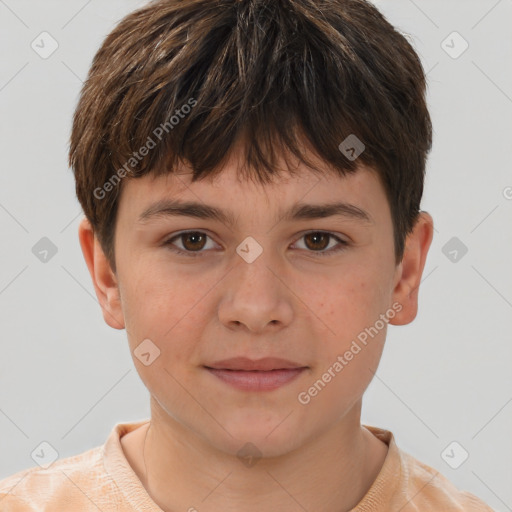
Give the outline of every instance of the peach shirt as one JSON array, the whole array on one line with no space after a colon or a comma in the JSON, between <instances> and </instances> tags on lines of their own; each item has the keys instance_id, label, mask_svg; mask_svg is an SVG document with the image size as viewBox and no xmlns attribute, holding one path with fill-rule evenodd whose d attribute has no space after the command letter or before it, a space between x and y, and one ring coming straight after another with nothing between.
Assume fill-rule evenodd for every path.
<instances>
[{"instance_id":1,"label":"peach shirt","mask_svg":"<svg viewBox=\"0 0 512 512\"><path fill-rule=\"evenodd\" d=\"M64 512L73 511L110 512L162 512L147 492L126 459L119 438L150 420L129 423L117 423L113 428L105 444L68 458L58 459L46 469L38 466L23 470L0 481L0 511L5 512ZM460 511L469 512L483 511L492 512L491 508L469 492L460 491L439 472L419 461L396 446L393 434L389 431L371 426L365 426L369 431L387 444L389 448L383 465L375 481L360 502L351 512L373 512L390 511L411 512L415 511L450 512ZM193 502L190 510L194 510Z\"/></svg>"}]
</instances>

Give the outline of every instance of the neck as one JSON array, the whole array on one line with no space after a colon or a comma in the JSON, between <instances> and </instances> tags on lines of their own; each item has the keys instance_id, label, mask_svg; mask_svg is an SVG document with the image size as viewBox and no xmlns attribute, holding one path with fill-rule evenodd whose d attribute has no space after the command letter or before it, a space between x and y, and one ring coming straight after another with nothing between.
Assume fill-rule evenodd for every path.
<instances>
[{"instance_id":1,"label":"neck","mask_svg":"<svg viewBox=\"0 0 512 512\"><path fill-rule=\"evenodd\" d=\"M329 430L309 440L299 448L275 457L245 458L213 447L190 429L171 418L152 402L152 420L141 433L138 448L140 467L134 469L150 496L164 511L187 510L217 511L215 510L256 512L267 510L295 511L299 508L321 512L350 510L356 506L372 484L381 469L388 447L360 425L360 402Z\"/></svg>"}]
</instances>

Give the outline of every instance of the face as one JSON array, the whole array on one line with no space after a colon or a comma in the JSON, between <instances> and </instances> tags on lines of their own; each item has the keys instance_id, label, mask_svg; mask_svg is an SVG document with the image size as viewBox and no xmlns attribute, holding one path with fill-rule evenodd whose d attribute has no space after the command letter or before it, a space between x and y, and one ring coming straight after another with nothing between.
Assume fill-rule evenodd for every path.
<instances>
[{"instance_id":1,"label":"face","mask_svg":"<svg viewBox=\"0 0 512 512\"><path fill-rule=\"evenodd\" d=\"M406 287L403 264L395 265L392 221L385 192L375 172L364 168L343 178L329 174L320 177L305 169L297 176L283 175L271 185L258 185L237 179L236 166L228 165L216 179L191 183L191 172L125 181L117 217L115 244L117 271L111 289L118 289L118 302L112 299L105 320L115 328L125 327L137 372L153 397L160 417L195 433L206 443L233 455L249 440L269 457L293 450L351 415L376 371L385 340L387 323L407 323L403 313L410 310L412 270ZM287 382L270 390L239 389L206 368L217 361L235 357L285 359L302 368ZM155 212L154 203L167 200L196 203L223 211L227 217L221 220L209 214L206 218ZM317 216L312 209L303 208L301 217L291 218L297 204L314 206L343 203L335 215Z\"/></svg>"}]
</instances>

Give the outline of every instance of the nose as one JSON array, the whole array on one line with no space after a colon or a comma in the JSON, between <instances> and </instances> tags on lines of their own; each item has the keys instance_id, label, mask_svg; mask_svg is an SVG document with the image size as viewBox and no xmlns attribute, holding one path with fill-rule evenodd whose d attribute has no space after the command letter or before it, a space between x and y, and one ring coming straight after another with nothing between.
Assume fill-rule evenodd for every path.
<instances>
[{"instance_id":1,"label":"nose","mask_svg":"<svg viewBox=\"0 0 512 512\"><path fill-rule=\"evenodd\" d=\"M219 306L218 313L220 322L230 329L244 329L253 333L260 333L269 329L274 332L287 326L291 323L293 316L293 300L294 294L286 281L286 277L281 267L269 261L265 251L260 255L254 262L248 263L242 259L226 277L223 281L222 297Z\"/></svg>"}]
</instances>

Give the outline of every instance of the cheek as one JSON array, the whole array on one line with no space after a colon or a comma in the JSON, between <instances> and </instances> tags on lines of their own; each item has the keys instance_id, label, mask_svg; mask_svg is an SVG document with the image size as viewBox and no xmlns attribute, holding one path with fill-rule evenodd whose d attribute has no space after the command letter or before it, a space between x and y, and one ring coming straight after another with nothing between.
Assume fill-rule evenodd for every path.
<instances>
[{"instance_id":1,"label":"cheek","mask_svg":"<svg viewBox=\"0 0 512 512\"><path fill-rule=\"evenodd\" d=\"M150 274L145 273L144 278L134 281L130 289L126 290L125 305L127 335L135 367L142 381L152 395L167 406L168 410L180 410L187 402L182 386L189 388L194 378L194 362L200 363L200 342L202 335L205 316L204 309L206 303L205 296L213 285L203 280L193 285L192 280L181 277L176 273L166 281L160 273L154 280ZM140 356L143 346L147 348L143 351L158 354L148 366Z\"/></svg>"},{"instance_id":2,"label":"cheek","mask_svg":"<svg viewBox=\"0 0 512 512\"><path fill-rule=\"evenodd\" d=\"M316 298L321 318L330 329L330 334L340 341L356 336L359 331L372 324L387 307L387 302L390 292L384 284L378 280L383 278L375 271L369 272L367 268L355 267L337 279L331 279L323 295ZM312 293L308 297L315 297Z\"/></svg>"},{"instance_id":3,"label":"cheek","mask_svg":"<svg viewBox=\"0 0 512 512\"><path fill-rule=\"evenodd\" d=\"M384 345L385 329L363 344L356 339L348 343L340 350L334 350L328 364L324 366L314 382L314 386L319 389L320 401L325 407L332 407L332 404L337 404L332 413L336 414L336 410L344 412L352 405L361 398L373 378L378 366Z\"/></svg>"},{"instance_id":4,"label":"cheek","mask_svg":"<svg viewBox=\"0 0 512 512\"><path fill-rule=\"evenodd\" d=\"M321 343L317 344L317 359L319 363L314 375L321 380L320 385L331 377L332 384L328 384L330 391L324 394L325 399L352 401L360 396L369 384L377 367L381 357L387 330L387 322L380 317L388 311L390 290L386 282L386 276L374 265L361 263L330 283L326 293L319 303L321 313L318 315L328 327L323 334Z\"/></svg>"},{"instance_id":5,"label":"cheek","mask_svg":"<svg viewBox=\"0 0 512 512\"><path fill-rule=\"evenodd\" d=\"M192 340L200 340L201 318L205 318L202 308L206 302L204 299L214 284L214 280L206 279L196 280L192 277L177 272L167 275L160 269L153 267L155 271L145 271L140 273L138 279L130 278L128 286L123 287L123 307L126 323L126 328L132 352L145 339L150 339L159 349L167 367L171 362L174 367L186 359L195 346Z\"/></svg>"}]
</instances>

